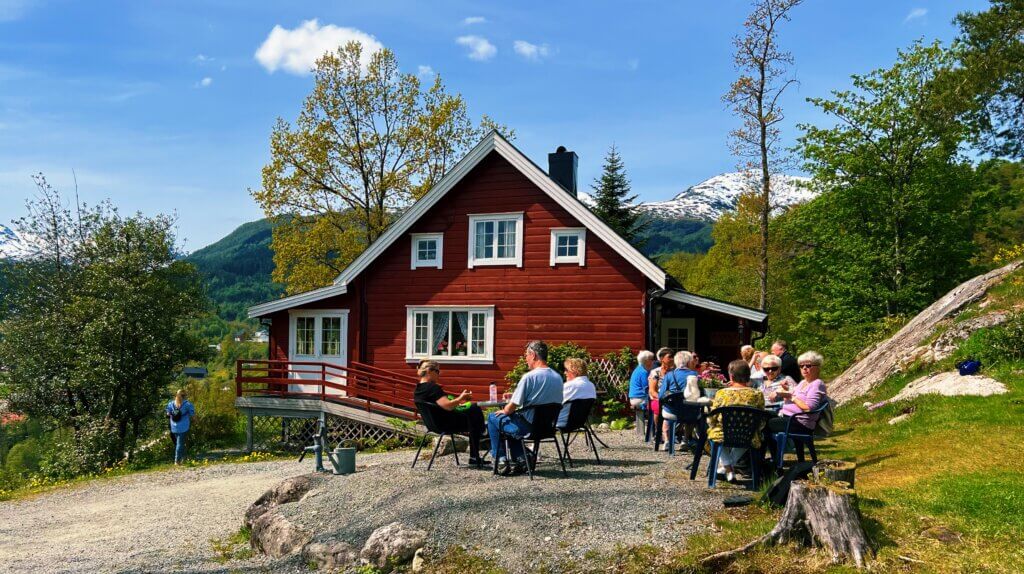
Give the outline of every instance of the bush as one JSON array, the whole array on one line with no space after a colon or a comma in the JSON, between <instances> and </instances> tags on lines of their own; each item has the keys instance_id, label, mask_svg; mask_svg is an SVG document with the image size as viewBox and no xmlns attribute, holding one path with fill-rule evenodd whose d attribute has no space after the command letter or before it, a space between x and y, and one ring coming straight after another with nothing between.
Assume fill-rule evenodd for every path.
<instances>
[{"instance_id":1,"label":"bush","mask_svg":"<svg viewBox=\"0 0 1024 574\"><path fill-rule=\"evenodd\" d=\"M14 445L9 451L6 458L5 469L9 474L25 477L39 470L42 451L42 447L39 439L33 438L29 438Z\"/></svg>"},{"instance_id":2,"label":"bush","mask_svg":"<svg viewBox=\"0 0 1024 574\"><path fill-rule=\"evenodd\" d=\"M992 366L1002 362L1024 359L1024 313L1016 313L1001 325L976 331L965 341L958 348L954 356L956 361L971 358L980 360L984 366Z\"/></svg>"},{"instance_id":3,"label":"bush","mask_svg":"<svg viewBox=\"0 0 1024 574\"><path fill-rule=\"evenodd\" d=\"M116 427L112 421L98 420L87 420L82 422L78 431L66 429L56 433L52 446L43 453L40 463L39 475L49 480L65 480L81 476L98 474L123 459L123 453L119 450L120 442Z\"/></svg>"},{"instance_id":4,"label":"bush","mask_svg":"<svg viewBox=\"0 0 1024 574\"><path fill-rule=\"evenodd\" d=\"M235 392L226 373L216 372L207 380L190 382L185 388L189 398L196 410L196 415L191 422L187 440L191 452L196 453L203 449L231 444L242 440L240 415L234 404Z\"/></svg>"},{"instance_id":5,"label":"bush","mask_svg":"<svg viewBox=\"0 0 1024 574\"><path fill-rule=\"evenodd\" d=\"M565 374L563 364L566 359L574 357L589 360L591 356L588 350L584 347L572 342L558 344L549 346L548 355L548 366L557 372L564 378ZM528 370L524 358L520 357L516 365L505 377L510 384L510 390L514 389L519 380Z\"/></svg>"}]
</instances>

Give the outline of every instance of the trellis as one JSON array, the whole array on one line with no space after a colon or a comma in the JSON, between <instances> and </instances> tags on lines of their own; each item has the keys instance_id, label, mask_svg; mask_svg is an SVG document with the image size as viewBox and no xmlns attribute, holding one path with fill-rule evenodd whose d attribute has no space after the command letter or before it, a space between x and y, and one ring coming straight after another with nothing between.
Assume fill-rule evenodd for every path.
<instances>
[{"instance_id":1,"label":"trellis","mask_svg":"<svg viewBox=\"0 0 1024 574\"><path fill-rule=\"evenodd\" d=\"M283 453L288 452L300 453L304 447L313 443L313 438L318 429L318 419L271 416L252 416L252 451ZM410 432L399 428L389 429L349 420L329 414L325 416L326 431L325 443L329 449L344 442L354 442L364 446L390 441L398 445L413 445L414 438Z\"/></svg>"}]
</instances>

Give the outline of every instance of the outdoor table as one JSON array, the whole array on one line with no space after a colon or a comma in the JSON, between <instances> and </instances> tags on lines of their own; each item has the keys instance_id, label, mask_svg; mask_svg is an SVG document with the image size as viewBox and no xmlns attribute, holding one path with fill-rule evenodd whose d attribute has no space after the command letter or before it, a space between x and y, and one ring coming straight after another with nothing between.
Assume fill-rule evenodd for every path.
<instances>
[{"instance_id":1,"label":"outdoor table","mask_svg":"<svg viewBox=\"0 0 1024 574\"><path fill-rule=\"evenodd\" d=\"M485 409L494 407L501 408L507 405L508 401L481 401L476 403L481 409Z\"/></svg>"},{"instance_id":2,"label":"outdoor table","mask_svg":"<svg viewBox=\"0 0 1024 574\"><path fill-rule=\"evenodd\" d=\"M765 408L766 410L778 412L784 404L783 400L778 402L772 402L766 403Z\"/></svg>"}]
</instances>

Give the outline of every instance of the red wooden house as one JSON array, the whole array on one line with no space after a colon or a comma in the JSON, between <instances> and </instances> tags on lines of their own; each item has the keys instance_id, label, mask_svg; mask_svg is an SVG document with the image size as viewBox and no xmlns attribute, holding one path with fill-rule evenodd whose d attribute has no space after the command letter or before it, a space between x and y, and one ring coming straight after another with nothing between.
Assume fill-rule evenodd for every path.
<instances>
[{"instance_id":1,"label":"red wooden house","mask_svg":"<svg viewBox=\"0 0 1024 574\"><path fill-rule=\"evenodd\" d=\"M318 378L323 363L410 375L419 359L430 358L442 362L444 383L481 391L494 381L504 386L504 376L515 364L529 339L581 343L595 356L627 346L635 350L664 346L694 350L723 362L738 356L739 346L766 328L766 313L686 293L665 272L602 222L576 196L576 154L562 149L549 155L550 173L546 173L502 137L493 132L469 152L439 183L414 205L327 287L258 305L248 314L269 323L270 359L309 364L310 378ZM288 376L303 378L300 365Z\"/></svg>"}]
</instances>

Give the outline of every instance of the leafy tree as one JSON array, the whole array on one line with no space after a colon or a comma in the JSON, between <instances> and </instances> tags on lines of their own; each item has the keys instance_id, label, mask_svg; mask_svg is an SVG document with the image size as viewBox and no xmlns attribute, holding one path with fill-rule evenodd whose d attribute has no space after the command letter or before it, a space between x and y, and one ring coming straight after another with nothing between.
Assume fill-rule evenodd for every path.
<instances>
[{"instance_id":1,"label":"leafy tree","mask_svg":"<svg viewBox=\"0 0 1024 574\"><path fill-rule=\"evenodd\" d=\"M846 321L863 321L917 311L969 275L972 250L969 217L965 216L973 180L972 168L957 153L966 132L960 122L936 113L930 102L929 82L952 65L951 54L936 43L929 46L917 43L909 51L901 51L896 65L853 78L854 90L833 92L832 99L814 98L809 100L838 122L830 127L805 126L798 145L817 184L827 191L817 199L794 210L786 236L803 250L797 252L798 275L792 279L804 288L808 311L804 318L809 323L837 324Z\"/></svg>"},{"instance_id":2,"label":"leafy tree","mask_svg":"<svg viewBox=\"0 0 1024 574\"><path fill-rule=\"evenodd\" d=\"M753 10L744 23L744 33L734 39L736 50L734 62L741 75L722 98L741 119L741 126L730 132L732 152L741 159L740 170L749 175L751 190L758 198L760 242L759 249L759 308L768 309L769 265L769 219L772 208L772 174L781 172L784 159L776 150L780 140L779 124L785 118L778 99L795 80L786 78L787 68L793 64L792 56L778 47L778 26L790 20L790 11L803 0L755 0Z\"/></svg>"},{"instance_id":3,"label":"leafy tree","mask_svg":"<svg viewBox=\"0 0 1024 574\"><path fill-rule=\"evenodd\" d=\"M995 159L982 162L977 168L977 186L971 197L971 215L974 222L974 242L978 249L976 263L984 265L994 262L997 254L1008 246L1024 244L1024 163Z\"/></svg>"},{"instance_id":4,"label":"leafy tree","mask_svg":"<svg viewBox=\"0 0 1024 574\"><path fill-rule=\"evenodd\" d=\"M960 65L939 77L936 91L943 104L961 111L974 127L985 148L994 153L1024 159L1024 0L992 0L989 10L974 13L965 12L958 15L955 21L962 30L953 47Z\"/></svg>"},{"instance_id":5,"label":"leafy tree","mask_svg":"<svg viewBox=\"0 0 1024 574\"><path fill-rule=\"evenodd\" d=\"M622 159L616 147L612 145L605 158L601 176L596 179L593 186L595 204L592 211L621 236L631 242L635 242L644 230L644 222L634 204L638 196L631 194L631 188Z\"/></svg>"},{"instance_id":6,"label":"leafy tree","mask_svg":"<svg viewBox=\"0 0 1024 574\"><path fill-rule=\"evenodd\" d=\"M189 323L205 310L206 304L195 267L180 260L173 232L174 221L167 217L121 216L107 204L91 209L80 207L75 214L65 208L60 194L39 177L39 199L29 204L29 216L18 223L22 233L39 238L40 246L33 256L12 266L7 315L0 324L0 381L8 389L11 409L72 429L77 441L103 435L106 461L132 448L145 429L145 423L162 417L160 405L184 362L204 356L202 346L188 331Z\"/></svg>"},{"instance_id":7,"label":"leafy tree","mask_svg":"<svg viewBox=\"0 0 1024 574\"><path fill-rule=\"evenodd\" d=\"M263 168L262 189L250 191L268 217L276 218L273 236L275 267L273 280L285 284L289 294L326 285L388 227L395 215L430 188L487 131L500 127L485 117L478 128L471 125L463 98L447 92L438 75L431 86L423 90L416 75L402 73L391 50L376 51L363 66L361 44L352 42L318 59L314 72L315 85L293 125L279 118L270 138L272 160Z\"/></svg>"}]
</instances>

